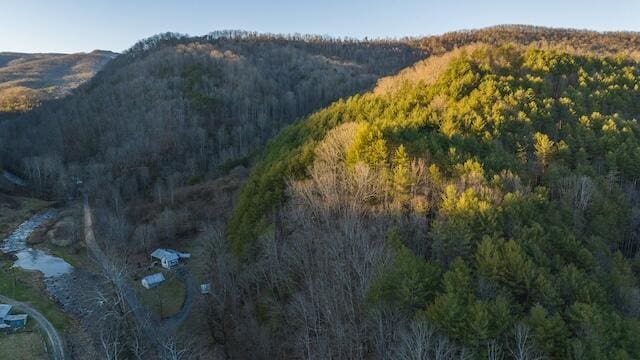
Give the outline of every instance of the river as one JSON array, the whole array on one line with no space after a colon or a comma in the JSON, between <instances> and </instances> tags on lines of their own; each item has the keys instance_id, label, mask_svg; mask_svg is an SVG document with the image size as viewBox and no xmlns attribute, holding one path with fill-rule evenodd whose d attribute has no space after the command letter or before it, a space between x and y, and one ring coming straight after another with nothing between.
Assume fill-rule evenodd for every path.
<instances>
[{"instance_id":1,"label":"river","mask_svg":"<svg viewBox=\"0 0 640 360\"><path fill-rule=\"evenodd\" d=\"M53 256L43 250L35 249L28 247L26 241L31 234L39 227L54 218L57 212L55 209L49 209L33 216L24 222L8 237L4 240L0 246L0 250L5 253L14 253L17 259L12 266L26 270L35 271L39 271L47 278L60 276L71 272L73 268L70 264L58 257Z\"/></svg>"}]
</instances>

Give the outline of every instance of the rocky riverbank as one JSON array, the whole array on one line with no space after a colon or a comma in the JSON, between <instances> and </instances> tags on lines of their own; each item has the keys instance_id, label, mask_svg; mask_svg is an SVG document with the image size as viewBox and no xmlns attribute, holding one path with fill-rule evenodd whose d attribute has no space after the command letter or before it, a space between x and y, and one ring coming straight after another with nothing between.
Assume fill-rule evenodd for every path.
<instances>
[{"instance_id":1,"label":"rocky riverbank","mask_svg":"<svg viewBox=\"0 0 640 360\"><path fill-rule=\"evenodd\" d=\"M84 325L90 317L92 309L95 309L100 285L100 277L86 269L73 266L64 259L53 254L51 248L57 248L63 257L76 260L71 254L81 245L80 237L74 234L75 224L72 210L67 208L63 210L49 209L35 214L15 228L11 234L0 243L0 249L5 255L5 259L13 263L13 267L41 274L39 284L42 292L56 304L58 308L73 319L65 328L64 333L71 358L91 360L96 359L96 353L94 344ZM73 261L74 265L80 261ZM85 259L84 264L90 261ZM83 256L77 255L78 259Z\"/></svg>"}]
</instances>

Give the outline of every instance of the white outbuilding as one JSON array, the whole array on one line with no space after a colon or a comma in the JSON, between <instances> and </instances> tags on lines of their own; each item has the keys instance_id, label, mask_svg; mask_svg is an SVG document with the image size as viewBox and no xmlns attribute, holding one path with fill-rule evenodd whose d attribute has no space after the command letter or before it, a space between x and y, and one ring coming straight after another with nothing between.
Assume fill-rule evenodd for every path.
<instances>
[{"instance_id":1,"label":"white outbuilding","mask_svg":"<svg viewBox=\"0 0 640 360\"><path fill-rule=\"evenodd\" d=\"M210 294L211 290L211 286L210 283L204 283L200 285L200 290L201 294L206 295L206 294Z\"/></svg>"},{"instance_id":2,"label":"white outbuilding","mask_svg":"<svg viewBox=\"0 0 640 360\"><path fill-rule=\"evenodd\" d=\"M165 276L161 273L157 273L155 274L149 275L145 277L141 280L142 286L146 288L146 289L150 289L155 287L165 281Z\"/></svg>"}]
</instances>

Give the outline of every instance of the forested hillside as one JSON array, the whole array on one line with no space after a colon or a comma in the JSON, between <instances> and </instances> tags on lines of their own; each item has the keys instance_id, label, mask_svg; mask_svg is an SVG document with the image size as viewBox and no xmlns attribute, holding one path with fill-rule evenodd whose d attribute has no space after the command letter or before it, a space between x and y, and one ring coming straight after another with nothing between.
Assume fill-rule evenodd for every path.
<instances>
[{"instance_id":1,"label":"forested hillside","mask_svg":"<svg viewBox=\"0 0 640 360\"><path fill-rule=\"evenodd\" d=\"M256 303L247 306L272 337L262 342L272 353L321 358L460 358L462 353L474 358L634 359L640 357L637 335L640 331L639 190L640 165L640 64L626 57L603 57L508 45L497 47L477 45L418 65L418 70L384 81L384 89L342 100L289 127L271 142L242 191L228 231L234 252L243 257L254 275L244 291Z\"/></svg>"},{"instance_id":2,"label":"forested hillside","mask_svg":"<svg viewBox=\"0 0 640 360\"><path fill-rule=\"evenodd\" d=\"M0 53L0 113L28 111L45 101L68 95L70 91L88 80L96 73L110 60L117 54L106 51L94 51L87 54L83 53L71 54L34 54L12 53Z\"/></svg>"},{"instance_id":3,"label":"forested hillside","mask_svg":"<svg viewBox=\"0 0 640 360\"><path fill-rule=\"evenodd\" d=\"M26 176L37 186L63 194L69 175L78 175L103 184L94 188L114 188L128 199L144 197L156 185L174 187L196 178L220 171L222 165L233 166L242 162L284 126L296 119L337 99L371 87L379 77L390 74L422 57L422 52L400 42L388 41L363 42L309 37L289 37L238 32L224 32L196 38L173 34L166 34L143 40L114 60L90 82L76 91L74 96L47 104L15 121L7 123L0 130L2 145L1 157L5 163Z\"/></svg>"},{"instance_id":4,"label":"forested hillside","mask_svg":"<svg viewBox=\"0 0 640 360\"><path fill-rule=\"evenodd\" d=\"M530 45L538 47L561 47L567 51L605 55L631 55L637 57L640 51L640 32L602 32L574 29L563 29L524 25L499 25L480 29L455 31L439 35L413 39L412 43L430 54L441 54L472 43L484 43L494 45L500 45L509 43L521 45Z\"/></svg>"},{"instance_id":5,"label":"forested hillside","mask_svg":"<svg viewBox=\"0 0 640 360\"><path fill-rule=\"evenodd\" d=\"M167 33L143 40L115 59L89 83L64 100L46 102L44 107L7 122L0 130L0 160L41 188L63 193L71 175L105 180L128 198L145 197L155 185L175 186L220 172L239 164L248 164L249 157L285 125L332 101L369 88L382 76L390 75L420 59L474 43L500 44L505 43L560 48L574 52L637 56L640 46L638 33L605 33L524 26L498 26L477 30L456 32L418 39L361 41L325 38L317 36L287 36L228 31L196 37ZM89 78L113 53L95 52L87 55L43 56L5 53L0 58L0 78L10 85L1 99L13 110L26 110L45 99L58 97ZM434 74L421 74L433 78Z\"/></svg>"},{"instance_id":6,"label":"forested hillside","mask_svg":"<svg viewBox=\"0 0 640 360\"><path fill-rule=\"evenodd\" d=\"M640 34L608 33L523 26L501 26L416 39L361 41L310 36L291 36L228 31L197 37L168 33L140 41L67 96L0 121L0 165L28 179L28 186L49 199L73 198L78 177L94 211L96 239L127 278L146 269L149 252L160 246L193 252L187 264L198 283L211 283L211 294L197 298L189 319L174 341L190 353L232 358L535 359L640 359L640 252L640 125ZM112 345L127 356L146 351L138 329L122 307L117 320L105 322L93 338L97 345L102 334L114 334Z\"/></svg>"}]
</instances>

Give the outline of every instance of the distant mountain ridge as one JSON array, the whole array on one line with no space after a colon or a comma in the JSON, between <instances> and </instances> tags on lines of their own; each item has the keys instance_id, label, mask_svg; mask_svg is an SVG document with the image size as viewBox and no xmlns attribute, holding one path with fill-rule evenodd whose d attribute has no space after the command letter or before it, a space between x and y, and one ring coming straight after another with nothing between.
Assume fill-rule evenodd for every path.
<instances>
[{"instance_id":1,"label":"distant mountain ridge","mask_svg":"<svg viewBox=\"0 0 640 360\"><path fill-rule=\"evenodd\" d=\"M74 89L91 78L118 54L108 51L96 50L89 53L60 54L56 53L38 53L34 54L5 52L0 52L0 112L23 112L31 109L43 101L62 97L68 94Z\"/></svg>"},{"instance_id":2,"label":"distant mountain ridge","mask_svg":"<svg viewBox=\"0 0 640 360\"><path fill-rule=\"evenodd\" d=\"M131 169L154 168L154 177L167 177L179 167L178 173L205 174L239 163L244 163L283 127L336 100L377 86L377 91L393 90L407 80L427 81L435 76L439 67L431 62L447 61L436 56L473 44L512 45L602 56L622 56L640 60L640 34L631 32L601 32L520 25L500 25L476 30L464 30L420 38L359 40L295 34L264 34L227 29L196 37L173 33L159 34L138 42L111 61L112 53L95 52L81 55L37 54L26 55L7 53L0 55L0 83L15 85L2 90L0 85L0 102L8 102L9 95L26 98L24 108L8 107L17 115L15 121L4 121L0 133L0 156L6 165L18 170L25 165L24 159L48 159L54 164L91 163L111 164L107 168ZM59 97L94 74L74 94L27 113L31 88L38 88L35 104L44 99ZM103 59L106 65L97 73L101 61L92 69L90 60ZM47 64L51 72L29 70L31 63L37 69ZM57 179L63 166L57 166L49 180ZM387 78L403 69L401 77ZM9 119L8 112L0 113L4 120ZM146 191L147 183L136 191ZM118 172L124 179L131 174Z\"/></svg>"},{"instance_id":3,"label":"distant mountain ridge","mask_svg":"<svg viewBox=\"0 0 640 360\"><path fill-rule=\"evenodd\" d=\"M439 35L435 35L411 39L409 42L432 55L445 53L459 47L475 43L484 43L492 45L499 45L509 43L526 46L562 48L569 51L609 56L622 54L633 57L637 57L640 47L640 33L631 31L597 31L582 29L560 28L514 24L492 26L478 29L452 31Z\"/></svg>"},{"instance_id":4,"label":"distant mountain ridge","mask_svg":"<svg viewBox=\"0 0 640 360\"><path fill-rule=\"evenodd\" d=\"M158 35L141 41L111 61L89 81L74 90L72 95L56 101L49 101L12 121L3 121L0 127L0 159L10 168L20 168L23 163L19 158L42 155L57 164L74 162L80 164L107 164L104 169L122 169L121 177L126 178L131 170L150 169L154 179L183 174L191 177L216 172L239 163L244 163L283 127L301 117L338 99L373 87L380 77L391 75L423 58L423 52L398 41L361 41L314 37L266 35L241 32L221 32L209 36L196 38L170 33ZM134 190L144 192L149 185L145 183Z\"/></svg>"}]
</instances>

